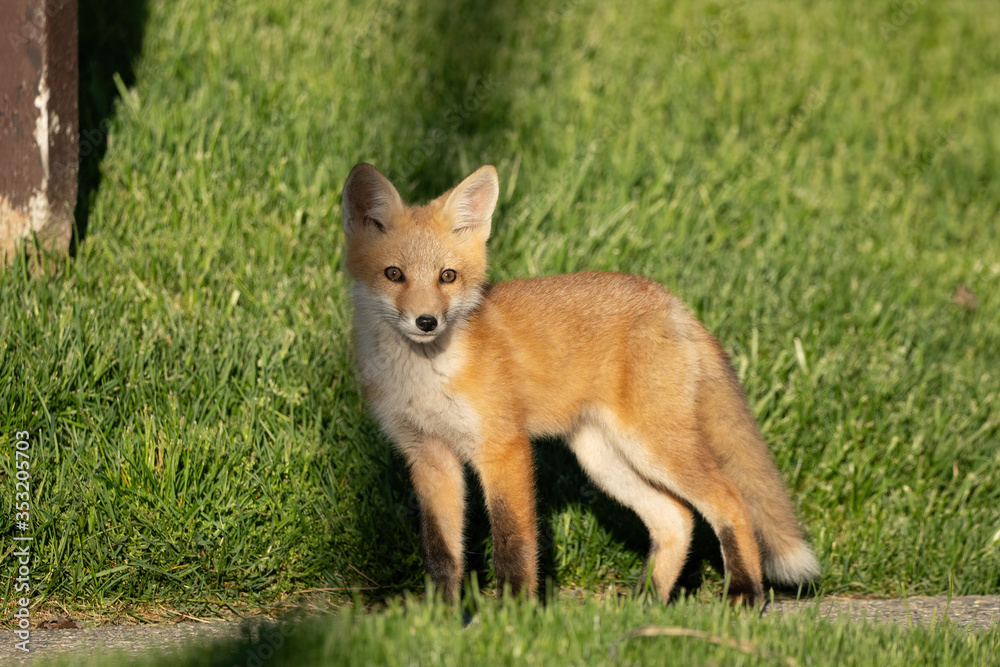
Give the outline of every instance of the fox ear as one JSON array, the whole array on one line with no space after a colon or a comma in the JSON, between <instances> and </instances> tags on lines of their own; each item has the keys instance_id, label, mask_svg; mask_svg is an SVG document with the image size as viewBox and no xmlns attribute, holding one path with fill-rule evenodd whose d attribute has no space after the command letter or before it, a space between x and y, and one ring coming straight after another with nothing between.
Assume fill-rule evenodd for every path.
<instances>
[{"instance_id":1,"label":"fox ear","mask_svg":"<svg viewBox=\"0 0 1000 667\"><path fill-rule=\"evenodd\" d=\"M344 185L342 199L343 231L349 236L357 233L363 229L370 228L383 232L392 227L394 217L405 207L395 187L372 165L365 163L358 163L351 171Z\"/></svg>"},{"instance_id":2,"label":"fox ear","mask_svg":"<svg viewBox=\"0 0 1000 667\"><path fill-rule=\"evenodd\" d=\"M488 237L491 230L491 220L498 200L499 190L498 176L495 168L490 165L481 167L463 181L450 192L444 206L445 213L451 217L453 232L461 232L467 230L475 230Z\"/></svg>"}]
</instances>

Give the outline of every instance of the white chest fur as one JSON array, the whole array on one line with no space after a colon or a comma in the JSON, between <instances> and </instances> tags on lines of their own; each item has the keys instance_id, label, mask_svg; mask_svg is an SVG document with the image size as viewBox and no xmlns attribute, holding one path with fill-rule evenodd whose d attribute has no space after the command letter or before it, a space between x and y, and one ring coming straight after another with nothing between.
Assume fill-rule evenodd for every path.
<instances>
[{"instance_id":1,"label":"white chest fur","mask_svg":"<svg viewBox=\"0 0 1000 667\"><path fill-rule=\"evenodd\" d=\"M468 401L449 388L450 381L461 369L466 360L461 347L452 339L448 345L437 347L410 342L384 322L362 318L356 319L359 368L363 383L372 390L373 411L381 426L398 446L405 449L415 444L407 441L416 436L425 435L442 439L464 458L468 459L466 451L480 439L478 418Z\"/></svg>"}]
</instances>

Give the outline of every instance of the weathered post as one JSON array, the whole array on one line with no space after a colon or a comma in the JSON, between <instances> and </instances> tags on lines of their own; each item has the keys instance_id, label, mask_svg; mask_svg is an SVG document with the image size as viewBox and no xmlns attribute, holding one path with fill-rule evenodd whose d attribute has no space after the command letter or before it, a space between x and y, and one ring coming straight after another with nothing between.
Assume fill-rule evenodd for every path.
<instances>
[{"instance_id":1,"label":"weathered post","mask_svg":"<svg viewBox=\"0 0 1000 667\"><path fill-rule=\"evenodd\" d=\"M77 197L79 160L77 0L1 0L0 5L0 169L0 267L12 261L19 246L36 238L47 249L65 251L69 248L73 232L73 213Z\"/></svg>"}]
</instances>

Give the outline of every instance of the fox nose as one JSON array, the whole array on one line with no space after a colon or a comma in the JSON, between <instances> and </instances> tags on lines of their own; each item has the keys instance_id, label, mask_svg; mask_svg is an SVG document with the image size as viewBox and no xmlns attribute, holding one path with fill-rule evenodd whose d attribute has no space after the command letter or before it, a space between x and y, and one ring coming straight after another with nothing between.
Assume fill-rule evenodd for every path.
<instances>
[{"instance_id":1,"label":"fox nose","mask_svg":"<svg viewBox=\"0 0 1000 667\"><path fill-rule=\"evenodd\" d=\"M421 331L429 333L435 330L438 323L435 317L428 315L421 315L416 318L415 322L417 326Z\"/></svg>"}]
</instances>

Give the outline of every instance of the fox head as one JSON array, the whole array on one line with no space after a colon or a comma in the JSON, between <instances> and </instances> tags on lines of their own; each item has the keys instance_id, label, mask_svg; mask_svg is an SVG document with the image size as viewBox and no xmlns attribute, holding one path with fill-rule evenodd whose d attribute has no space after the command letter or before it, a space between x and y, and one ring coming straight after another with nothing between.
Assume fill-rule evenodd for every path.
<instances>
[{"instance_id":1,"label":"fox head","mask_svg":"<svg viewBox=\"0 0 1000 667\"><path fill-rule=\"evenodd\" d=\"M494 166L483 166L452 189L424 206L405 205L394 186L370 164L360 163L353 168L345 182L342 207L343 227L347 239L346 270L354 281L355 311L389 326L413 342L429 343L466 320L479 304L486 275L487 258L486 243L491 230L491 220L499 195L498 176Z\"/></svg>"}]
</instances>

